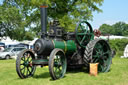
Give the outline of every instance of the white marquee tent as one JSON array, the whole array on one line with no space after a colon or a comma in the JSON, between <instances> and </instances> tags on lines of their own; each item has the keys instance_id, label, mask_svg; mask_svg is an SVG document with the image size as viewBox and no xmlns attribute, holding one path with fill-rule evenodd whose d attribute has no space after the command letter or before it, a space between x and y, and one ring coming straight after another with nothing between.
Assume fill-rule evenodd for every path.
<instances>
[{"instance_id":1,"label":"white marquee tent","mask_svg":"<svg viewBox=\"0 0 128 85\"><path fill-rule=\"evenodd\" d=\"M124 56L121 56L121 58L128 58L128 44L127 44L124 50Z\"/></svg>"},{"instance_id":2,"label":"white marquee tent","mask_svg":"<svg viewBox=\"0 0 128 85\"><path fill-rule=\"evenodd\" d=\"M15 40L12 40L8 37L5 38L7 39L2 39L1 42L5 43L6 47L8 45L18 44L21 43Z\"/></svg>"}]
</instances>

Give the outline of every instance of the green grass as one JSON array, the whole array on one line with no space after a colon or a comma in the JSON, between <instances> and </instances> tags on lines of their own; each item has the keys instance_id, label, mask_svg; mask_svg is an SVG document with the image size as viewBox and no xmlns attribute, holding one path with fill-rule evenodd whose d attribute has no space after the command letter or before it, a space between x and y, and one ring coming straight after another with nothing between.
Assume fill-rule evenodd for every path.
<instances>
[{"instance_id":1,"label":"green grass","mask_svg":"<svg viewBox=\"0 0 128 85\"><path fill-rule=\"evenodd\" d=\"M51 78L49 74L48 67L44 67L44 68L37 67L36 71L34 76L26 79L20 79L17 74L16 71L15 64L15 60L0 60L0 85L128 85L128 59L122 59L118 57L114 57L116 58L113 58L113 65L112 63L110 72L106 73L99 73L98 76L94 77L95 76L90 76L87 72L83 70L70 72L67 72L64 78L54 81Z\"/></svg>"}]
</instances>

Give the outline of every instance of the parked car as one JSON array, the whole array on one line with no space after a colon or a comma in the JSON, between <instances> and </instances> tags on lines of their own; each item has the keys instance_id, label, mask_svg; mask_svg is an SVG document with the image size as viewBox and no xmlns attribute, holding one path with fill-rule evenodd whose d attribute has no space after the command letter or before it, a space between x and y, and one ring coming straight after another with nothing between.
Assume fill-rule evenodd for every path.
<instances>
[{"instance_id":1,"label":"parked car","mask_svg":"<svg viewBox=\"0 0 128 85\"><path fill-rule=\"evenodd\" d=\"M18 54L16 53L18 53L22 50L27 48L21 47L13 47L11 48L7 48L2 52L0 52L0 59L7 59L14 58L12 57Z\"/></svg>"}]
</instances>

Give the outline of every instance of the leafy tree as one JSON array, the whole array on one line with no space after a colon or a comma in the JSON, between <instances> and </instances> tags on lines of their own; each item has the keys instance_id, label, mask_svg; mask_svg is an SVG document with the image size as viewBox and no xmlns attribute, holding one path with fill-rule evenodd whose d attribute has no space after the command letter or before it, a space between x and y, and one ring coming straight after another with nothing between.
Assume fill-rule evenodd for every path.
<instances>
[{"instance_id":1,"label":"leafy tree","mask_svg":"<svg viewBox=\"0 0 128 85\"><path fill-rule=\"evenodd\" d=\"M118 22L112 25L104 24L102 24L99 29L100 30L102 34L108 34L122 36L128 36L128 24L127 24L123 22Z\"/></svg>"},{"instance_id":2,"label":"leafy tree","mask_svg":"<svg viewBox=\"0 0 128 85\"><path fill-rule=\"evenodd\" d=\"M125 29L125 25L127 25L123 22L118 22L115 24L111 26L115 29L115 35L119 35L122 36L123 34L123 30Z\"/></svg>"},{"instance_id":3,"label":"leafy tree","mask_svg":"<svg viewBox=\"0 0 128 85\"><path fill-rule=\"evenodd\" d=\"M23 15L24 14L20 13L19 9L15 8L17 7L11 7L13 6L6 7L6 5L2 5L1 7L0 5L0 37L7 36L8 36L12 39L20 40L20 41L25 39L29 39L32 40L33 38L32 32L31 34L29 32L30 36L26 37L25 36L29 34L25 31L25 21L23 17ZM31 36L31 39L30 37Z\"/></svg>"},{"instance_id":4,"label":"leafy tree","mask_svg":"<svg viewBox=\"0 0 128 85\"><path fill-rule=\"evenodd\" d=\"M10 36L11 39L12 37L12 33L14 29L15 31L15 29L20 27L22 19L22 16L18 13L19 11L16 7L12 7L6 8L4 6L0 6L0 29L2 33L1 32L1 37L7 35L5 36Z\"/></svg>"},{"instance_id":5,"label":"leafy tree","mask_svg":"<svg viewBox=\"0 0 128 85\"><path fill-rule=\"evenodd\" d=\"M29 28L32 28L32 26L30 25L34 24L35 26L33 28L37 33L40 32L40 5L44 4L47 5L48 5L48 23L50 20L57 19L60 21L60 25L64 27L66 29L70 31L74 31L75 27L77 22L81 20L92 20L93 15L92 14L93 11L102 12L98 7L102 5L102 2L105 0L26 0L28 1L24 0L4 0L4 4L8 5L6 6L11 6L9 5L19 8L21 13L23 13L24 19L25 21L26 19L26 23L25 26Z\"/></svg>"},{"instance_id":6,"label":"leafy tree","mask_svg":"<svg viewBox=\"0 0 128 85\"><path fill-rule=\"evenodd\" d=\"M116 31L112 28L113 27L107 24L102 24L99 29L100 30L102 34L114 34L115 32Z\"/></svg>"},{"instance_id":7,"label":"leafy tree","mask_svg":"<svg viewBox=\"0 0 128 85\"><path fill-rule=\"evenodd\" d=\"M125 24L122 35L124 36L128 36L128 24Z\"/></svg>"}]
</instances>

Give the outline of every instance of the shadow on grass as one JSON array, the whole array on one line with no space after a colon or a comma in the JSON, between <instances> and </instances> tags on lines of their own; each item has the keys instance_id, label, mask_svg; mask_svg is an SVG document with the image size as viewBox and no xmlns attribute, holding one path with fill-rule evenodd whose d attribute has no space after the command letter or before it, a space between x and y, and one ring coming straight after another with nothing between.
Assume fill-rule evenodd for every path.
<instances>
[{"instance_id":1,"label":"shadow on grass","mask_svg":"<svg viewBox=\"0 0 128 85\"><path fill-rule=\"evenodd\" d=\"M0 61L2 60L6 60L4 59L0 59Z\"/></svg>"},{"instance_id":2,"label":"shadow on grass","mask_svg":"<svg viewBox=\"0 0 128 85\"><path fill-rule=\"evenodd\" d=\"M41 78L49 78L50 76L49 72L45 72L43 73L42 73L38 75L34 75L33 78L38 78L36 79Z\"/></svg>"},{"instance_id":3,"label":"shadow on grass","mask_svg":"<svg viewBox=\"0 0 128 85\"><path fill-rule=\"evenodd\" d=\"M45 72L37 75L32 76L32 78L37 78L35 79L42 78L49 78L50 76L49 72ZM20 78L18 76L16 80L23 80ZM28 79L26 78L25 78L23 79ZM28 78L30 78L29 76Z\"/></svg>"},{"instance_id":4,"label":"shadow on grass","mask_svg":"<svg viewBox=\"0 0 128 85\"><path fill-rule=\"evenodd\" d=\"M66 74L71 73L69 74L73 73L76 73L83 72L88 74L89 72L89 70L85 68L81 68L79 69L71 69L67 70Z\"/></svg>"}]
</instances>

